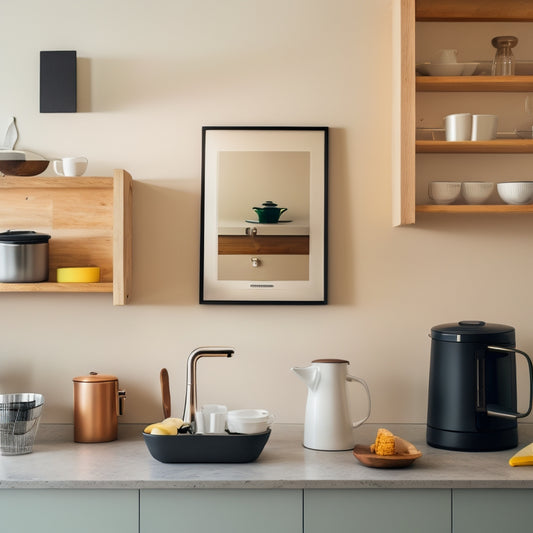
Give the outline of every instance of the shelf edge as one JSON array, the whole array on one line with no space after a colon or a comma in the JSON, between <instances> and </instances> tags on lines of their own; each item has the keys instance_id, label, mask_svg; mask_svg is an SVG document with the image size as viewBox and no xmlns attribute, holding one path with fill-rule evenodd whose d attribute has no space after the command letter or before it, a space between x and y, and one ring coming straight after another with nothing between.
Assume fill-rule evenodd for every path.
<instances>
[{"instance_id":1,"label":"shelf edge","mask_svg":"<svg viewBox=\"0 0 533 533\"><path fill-rule=\"evenodd\" d=\"M480 205L466 205L468 204L450 205L420 204L415 207L417 213L473 214L529 214L533 213L533 205L486 204Z\"/></svg>"}]
</instances>

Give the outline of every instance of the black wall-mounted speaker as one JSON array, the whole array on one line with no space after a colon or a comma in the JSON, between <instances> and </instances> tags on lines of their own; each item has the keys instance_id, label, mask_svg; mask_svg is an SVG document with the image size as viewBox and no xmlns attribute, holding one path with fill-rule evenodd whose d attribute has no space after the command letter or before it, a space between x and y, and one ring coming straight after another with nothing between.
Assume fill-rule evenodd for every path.
<instances>
[{"instance_id":1,"label":"black wall-mounted speaker","mask_svg":"<svg viewBox=\"0 0 533 533\"><path fill-rule=\"evenodd\" d=\"M77 111L77 84L76 51L40 51L40 113L69 113Z\"/></svg>"}]
</instances>

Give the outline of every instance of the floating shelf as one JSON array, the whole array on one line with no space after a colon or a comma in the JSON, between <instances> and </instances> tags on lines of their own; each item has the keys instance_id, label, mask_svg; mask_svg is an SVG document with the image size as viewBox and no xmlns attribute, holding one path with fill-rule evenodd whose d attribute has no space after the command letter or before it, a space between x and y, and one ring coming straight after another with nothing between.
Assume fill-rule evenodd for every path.
<instances>
[{"instance_id":1,"label":"floating shelf","mask_svg":"<svg viewBox=\"0 0 533 533\"><path fill-rule=\"evenodd\" d=\"M40 283L0 283L0 292L85 293L113 293L113 305L125 305L130 298L132 261L132 178L125 170L114 170L114 177L37 177L33 178L8 176L0 178L0 228L32 230L50 234L49 251L49 281ZM56 272L58 267L91 266L100 266L101 274L101 283L56 283Z\"/></svg>"},{"instance_id":2,"label":"floating shelf","mask_svg":"<svg viewBox=\"0 0 533 533\"><path fill-rule=\"evenodd\" d=\"M529 154L533 153L533 140L529 139L498 139L490 141L459 141L455 142L441 141L432 141L418 140L415 144L417 153L495 153L499 154L504 153L511 153L516 154L518 153Z\"/></svg>"},{"instance_id":3,"label":"floating shelf","mask_svg":"<svg viewBox=\"0 0 533 533\"><path fill-rule=\"evenodd\" d=\"M416 91L421 92L529 92L533 91L533 76L448 76L444 77L422 76L416 76Z\"/></svg>"},{"instance_id":4,"label":"floating shelf","mask_svg":"<svg viewBox=\"0 0 533 533\"><path fill-rule=\"evenodd\" d=\"M471 21L533 21L533 3L528 0L447 0L440 1L432 0L416 0L416 20L423 21L462 21L466 22Z\"/></svg>"},{"instance_id":5,"label":"floating shelf","mask_svg":"<svg viewBox=\"0 0 533 533\"><path fill-rule=\"evenodd\" d=\"M505 204L481 205L416 205L416 213L444 213L455 214L478 213L500 213L505 214L528 213L533 213L533 205L509 205Z\"/></svg>"}]
</instances>

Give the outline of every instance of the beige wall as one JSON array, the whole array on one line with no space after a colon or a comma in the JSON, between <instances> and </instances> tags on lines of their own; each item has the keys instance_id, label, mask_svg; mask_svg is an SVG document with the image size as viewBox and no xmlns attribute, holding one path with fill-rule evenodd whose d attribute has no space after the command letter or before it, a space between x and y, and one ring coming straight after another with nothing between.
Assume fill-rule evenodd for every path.
<instances>
[{"instance_id":1,"label":"beige wall","mask_svg":"<svg viewBox=\"0 0 533 533\"><path fill-rule=\"evenodd\" d=\"M109 295L1 294L0 390L42 392L47 398L45 422L69 422L72 417L72 377L94 370L117 375L128 393L126 422L149 421L160 418L159 369L169 368L175 414L182 413L187 353L201 345L234 345L237 355L231 360L202 360L199 365L199 403L223 402L232 407L266 407L282 422L303 422L306 388L289 367L327 356L349 358L351 372L367 380L373 396L372 422L425 421L430 327L438 323L477 318L516 326L519 347L533 352L531 317L532 227L528 216L421 216L415 227L391 228L391 0L223 0L106 1L32 0L2 4L0 122L16 115L21 136L16 148L33 150L49 157L84 154L90 160L88 175L109 175L114 167L126 168L134 176L134 281L132 305L113 308ZM330 127L330 304L326 306L199 306L198 293L201 127L205 125L326 125ZM76 49L80 60L80 112L76 114L38 114L39 50ZM521 156L521 176L530 177L531 158ZM478 158L479 169L492 169L492 159ZM362 397L353 393L354 407Z\"/></svg>"}]
</instances>

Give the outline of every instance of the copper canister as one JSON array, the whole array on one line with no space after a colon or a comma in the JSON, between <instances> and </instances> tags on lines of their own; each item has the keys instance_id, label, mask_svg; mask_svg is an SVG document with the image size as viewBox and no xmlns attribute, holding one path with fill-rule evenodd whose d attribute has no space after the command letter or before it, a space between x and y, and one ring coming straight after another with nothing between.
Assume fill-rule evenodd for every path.
<instances>
[{"instance_id":1,"label":"copper canister","mask_svg":"<svg viewBox=\"0 0 533 533\"><path fill-rule=\"evenodd\" d=\"M88 375L73 378L74 386L74 441L83 443L107 442L117 439L118 416L122 414L122 404L126 396L125 391L119 389L118 378L114 376L92 372Z\"/></svg>"}]
</instances>

